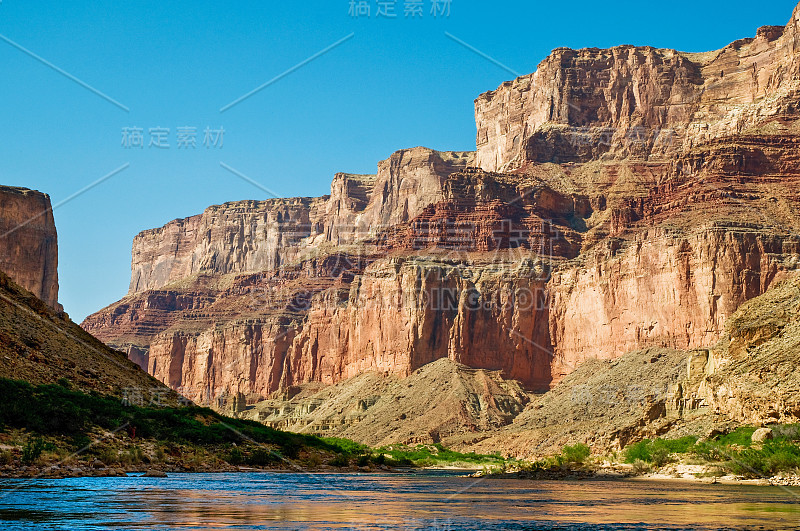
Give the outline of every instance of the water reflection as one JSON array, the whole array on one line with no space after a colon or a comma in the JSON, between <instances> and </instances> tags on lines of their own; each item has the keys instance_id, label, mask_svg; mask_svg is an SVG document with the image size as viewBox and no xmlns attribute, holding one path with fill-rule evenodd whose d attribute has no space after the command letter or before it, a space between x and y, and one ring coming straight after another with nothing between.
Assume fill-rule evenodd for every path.
<instances>
[{"instance_id":1,"label":"water reflection","mask_svg":"<svg viewBox=\"0 0 800 531\"><path fill-rule=\"evenodd\" d=\"M92 530L107 529L198 529L421 530L610 529L800 529L800 491L767 487L710 485L675 482L616 481L536 482L505 480L475 480L470 478L412 474L396 475L282 474L263 473L257 474L175 474L167 478L94 478L32 481L0 480L0 529L36 529Z\"/></svg>"}]
</instances>

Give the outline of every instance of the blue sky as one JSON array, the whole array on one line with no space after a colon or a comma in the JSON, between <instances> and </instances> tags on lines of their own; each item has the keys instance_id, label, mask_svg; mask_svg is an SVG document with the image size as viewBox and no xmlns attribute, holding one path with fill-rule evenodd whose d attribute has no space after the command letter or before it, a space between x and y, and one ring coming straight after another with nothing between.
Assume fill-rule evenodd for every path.
<instances>
[{"instance_id":1,"label":"blue sky","mask_svg":"<svg viewBox=\"0 0 800 531\"><path fill-rule=\"evenodd\" d=\"M373 173L377 163L397 149L422 145L441 150L474 150L473 98L515 76L444 35L452 34L519 73L529 73L554 48L636 44L696 51L717 49L740 37L753 36L760 25L787 23L796 1L774 0L767 2L676 0L668 4L623 0L609 5L593 1L552 2L451 0L449 16L431 16L431 0L423 0L423 17L404 18L404 0L394 2L396 19L377 18L378 1L370 0L371 17L350 16L350 0L240 1L231 6L209 1L70 1L3 0L0 4L0 64L5 73L0 94L0 184L30 187L51 194L54 205L125 164L130 166L54 211L59 235L61 301L76 322L125 295L129 281L131 240L137 232L202 211L206 206L234 200L266 198L268 194L219 167L221 161L284 197L326 195L334 172ZM219 109L349 35L345 42L222 113ZM124 110L11 45L9 39L129 109ZM144 128L144 149L125 149L121 143L123 127ZM177 149L177 127L196 127L197 149ZM149 128L169 128L168 149L149 147ZM206 128L225 130L222 147L202 145Z\"/></svg>"}]
</instances>

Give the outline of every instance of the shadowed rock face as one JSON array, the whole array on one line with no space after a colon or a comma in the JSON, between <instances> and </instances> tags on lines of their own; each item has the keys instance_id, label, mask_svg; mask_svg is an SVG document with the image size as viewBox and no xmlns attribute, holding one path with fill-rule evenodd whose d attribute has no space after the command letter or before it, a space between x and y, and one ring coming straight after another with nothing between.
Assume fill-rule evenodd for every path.
<instances>
[{"instance_id":1,"label":"shadowed rock face","mask_svg":"<svg viewBox=\"0 0 800 531\"><path fill-rule=\"evenodd\" d=\"M58 276L57 272L58 256L56 230L49 196L40 192L21 188L0 186L0 269L8 275L17 283L44 301L52 308L61 310L58 300Z\"/></svg>"},{"instance_id":2,"label":"shadowed rock face","mask_svg":"<svg viewBox=\"0 0 800 531\"><path fill-rule=\"evenodd\" d=\"M693 349L716 343L735 310L796 270L800 256L800 117L796 106L798 11L787 28L761 28L757 36L708 54L687 54L650 48L621 47L608 50L558 50L533 73L477 99L478 154L412 149L400 151L379 164L377 175L336 174L328 198L233 202L139 235L134 242L132 285L127 297L86 319L84 328L128 355L160 380L201 402L223 394L243 394L250 402L307 382L333 384L369 371L405 377L429 363L444 358L475 368L499 371L530 389L548 389L588 359L614 359L630 351L648 348Z\"/></svg>"}]
</instances>

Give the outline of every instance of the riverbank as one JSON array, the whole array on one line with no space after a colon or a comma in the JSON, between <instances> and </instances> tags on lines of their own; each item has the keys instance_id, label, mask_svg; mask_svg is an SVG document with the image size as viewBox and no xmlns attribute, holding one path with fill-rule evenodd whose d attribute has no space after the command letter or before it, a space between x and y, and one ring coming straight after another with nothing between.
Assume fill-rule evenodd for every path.
<instances>
[{"instance_id":1,"label":"riverbank","mask_svg":"<svg viewBox=\"0 0 800 531\"><path fill-rule=\"evenodd\" d=\"M519 461L502 468L485 469L476 473L474 477L550 480L575 479L611 479L674 480L715 484L748 485L800 486L800 425L775 425L768 427L741 426L727 433L715 433L703 438L688 436L677 439L646 439L630 445L621 452L611 452L601 455L593 455L588 445L565 446L560 454L529 462Z\"/></svg>"},{"instance_id":2,"label":"riverbank","mask_svg":"<svg viewBox=\"0 0 800 531\"><path fill-rule=\"evenodd\" d=\"M540 481L618 480L652 482L672 481L686 483L731 485L754 486L783 486L800 487L800 476L796 474L778 475L766 478L748 478L743 476L729 475L719 476L713 475L710 468L706 467L699 469L694 465L687 465L652 473L636 473L632 467L627 468L623 466L603 467L596 469L559 469L535 471L522 471L492 472L478 471L470 476L475 478L527 480Z\"/></svg>"},{"instance_id":3,"label":"riverbank","mask_svg":"<svg viewBox=\"0 0 800 531\"><path fill-rule=\"evenodd\" d=\"M193 468L188 468L156 465L144 467L127 467L120 465L106 466L99 463L86 463L74 464L64 463L38 466L23 466L17 467L9 465L0 467L0 479L53 479L127 477L133 476L154 477L168 477L174 474L185 474L266 473L340 473L344 474L353 473L389 473L397 471L387 465L362 467L352 466L337 467L328 465L321 465L314 468L307 468L287 466L280 466L260 468L246 467L239 467L230 465L214 466L201 466Z\"/></svg>"}]
</instances>

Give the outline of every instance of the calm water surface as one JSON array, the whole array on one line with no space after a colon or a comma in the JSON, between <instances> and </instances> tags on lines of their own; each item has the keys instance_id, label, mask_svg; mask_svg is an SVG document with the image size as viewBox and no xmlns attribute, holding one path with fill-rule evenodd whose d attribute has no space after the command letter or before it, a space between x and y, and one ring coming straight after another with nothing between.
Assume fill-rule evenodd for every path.
<instances>
[{"instance_id":1,"label":"calm water surface","mask_svg":"<svg viewBox=\"0 0 800 531\"><path fill-rule=\"evenodd\" d=\"M705 485L672 482L616 481L537 482L508 480L478 480L442 474L399 474L371 475L254 473L250 474L173 474L164 479L134 477L48 480L0 480L0 530L46 529L50 530L153 529L404 530L425 529L442 530L609 529L800 529L800 489L785 490L775 487Z\"/></svg>"}]
</instances>

